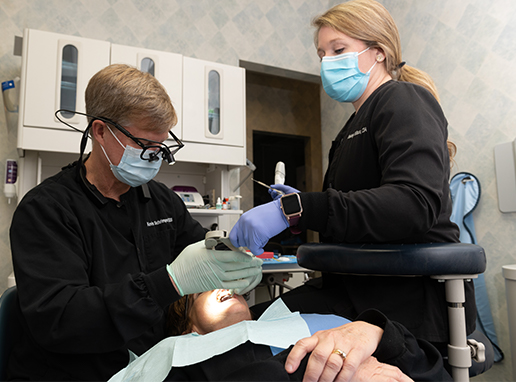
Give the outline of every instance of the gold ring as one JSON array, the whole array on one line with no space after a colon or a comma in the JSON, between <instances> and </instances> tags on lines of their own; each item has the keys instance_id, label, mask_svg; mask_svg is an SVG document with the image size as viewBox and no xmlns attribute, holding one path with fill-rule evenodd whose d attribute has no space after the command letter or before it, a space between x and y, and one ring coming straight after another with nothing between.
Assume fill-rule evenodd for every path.
<instances>
[{"instance_id":1,"label":"gold ring","mask_svg":"<svg viewBox=\"0 0 516 382\"><path fill-rule=\"evenodd\" d=\"M340 356L344 362L345 359L346 361L347 355L347 354L341 350L340 349L337 349L333 350L332 354L336 354Z\"/></svg>"}]
</instances>

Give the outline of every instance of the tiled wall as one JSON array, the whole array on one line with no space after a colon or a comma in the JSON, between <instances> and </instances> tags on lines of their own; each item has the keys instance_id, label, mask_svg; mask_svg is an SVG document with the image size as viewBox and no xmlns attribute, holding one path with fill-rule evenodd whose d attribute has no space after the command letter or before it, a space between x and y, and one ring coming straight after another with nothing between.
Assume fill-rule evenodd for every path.
<instances>
[{"instance_id":1,"label":"tiled wall","mask_svg":"<svg viewBox=\"0 0 516 382\"><path fill-rule=\"evenodd\" d=\"M454 171L469 171L479 178L483 191L480 203L474 213L478 242L485 248L488 258L487 285L499 338L507 359L476 380L512 380L504 283L501 271L501 265L516 263L516 213L503 214L498 211L493 156L494 145L516 139L516 129L512 124L516 110L516 76L512 70L516 56L516 2L510 0L380 0L392 13L400 29L405 62L427 71L436 81L442 100L442 105L450 124L450 137L460 147ZM12 55L14 34L21 36L25 27L112 41L116 43L180 53L189 56L236 65L242 60L318 75L319 63L314 51L310 19L340 1L330 0L36 0L0 0L0 82L20 74L21 59ZM322 152L326 153L333 138L352 109L347 105L339 105L322 93ZM6 277L11 271L8 237L8 230L14 206L0 197L0 289L4 290ZM4 117L0 116L0 168L4 168L6 158L16 158L16 131L8 129ZM323 169L328 163L323 156Z\"/></svg>"}]
</instances>

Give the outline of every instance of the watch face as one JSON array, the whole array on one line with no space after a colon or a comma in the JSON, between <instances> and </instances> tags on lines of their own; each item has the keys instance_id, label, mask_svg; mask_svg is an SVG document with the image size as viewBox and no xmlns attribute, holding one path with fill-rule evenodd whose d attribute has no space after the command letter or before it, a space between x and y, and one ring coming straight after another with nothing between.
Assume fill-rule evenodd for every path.
<instances>
[{"instance_id":1,"label":"watch face","mask_svg":"<svg viewBox=\"0 0 516 382\"><path fill-rule=\"evenodd\" d=\"M291 194L293 195L289 195L282 197L281 201L283 206L284 213L285 215L289 215L296 214L301 212L301 207L299 199L299 196L296 194Z\"/></svg>"}]
</instances>

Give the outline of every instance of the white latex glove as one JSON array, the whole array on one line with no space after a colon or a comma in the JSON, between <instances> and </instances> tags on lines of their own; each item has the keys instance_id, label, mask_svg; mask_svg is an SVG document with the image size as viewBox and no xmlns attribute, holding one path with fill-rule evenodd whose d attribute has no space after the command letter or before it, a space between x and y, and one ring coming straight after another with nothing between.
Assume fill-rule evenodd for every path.
<instances>
[{"instance_id":1,"label":"white latex glove","mask_svg":"<svg viewBox=\"0 0 516 382\"><path fill-rule=\"evenodd\" d=\"M176 259L171 264L167 265L167 270L174 282L181 296L196 293L200 293L216 289L234 289L236 294L242 294L247 292L254 288L261 280L262 271L261 266L263 262L262 260L237 251L219 251L206 248L204 239L185 248Z\"/></svg>"}]
</instances>

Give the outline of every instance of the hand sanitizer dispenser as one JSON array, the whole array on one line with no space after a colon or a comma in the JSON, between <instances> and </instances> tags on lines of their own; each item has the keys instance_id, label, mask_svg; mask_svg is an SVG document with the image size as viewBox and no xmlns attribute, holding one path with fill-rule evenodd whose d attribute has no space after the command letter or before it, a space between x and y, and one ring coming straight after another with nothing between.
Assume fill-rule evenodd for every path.
<instances>
[{"instance_id":1,"label":"hand sanitizer dispenser","mask_svg":"<svg viewBox=\"0 0 516 382\"><path fill-rule=\"evenodd\" d=\"M16 127L18 115L19 103L19 87L20 79L21 78L17 77L13 80L11 80L2 82L2 90L4 109L8 128L12 130Z\"/></svg>"},{"instance_id":2,"label":"hand sanitizer dispenser","mask_svg":"<svg viewBox=\"0 0 516 382\"><path fill-rule=\"evenodd\" d=\"M514 141L500 144L494 147L494 153L496 172L498 195L499 208L502 213L516 212L516 138Z\"/></svg>"}]
</instances>

